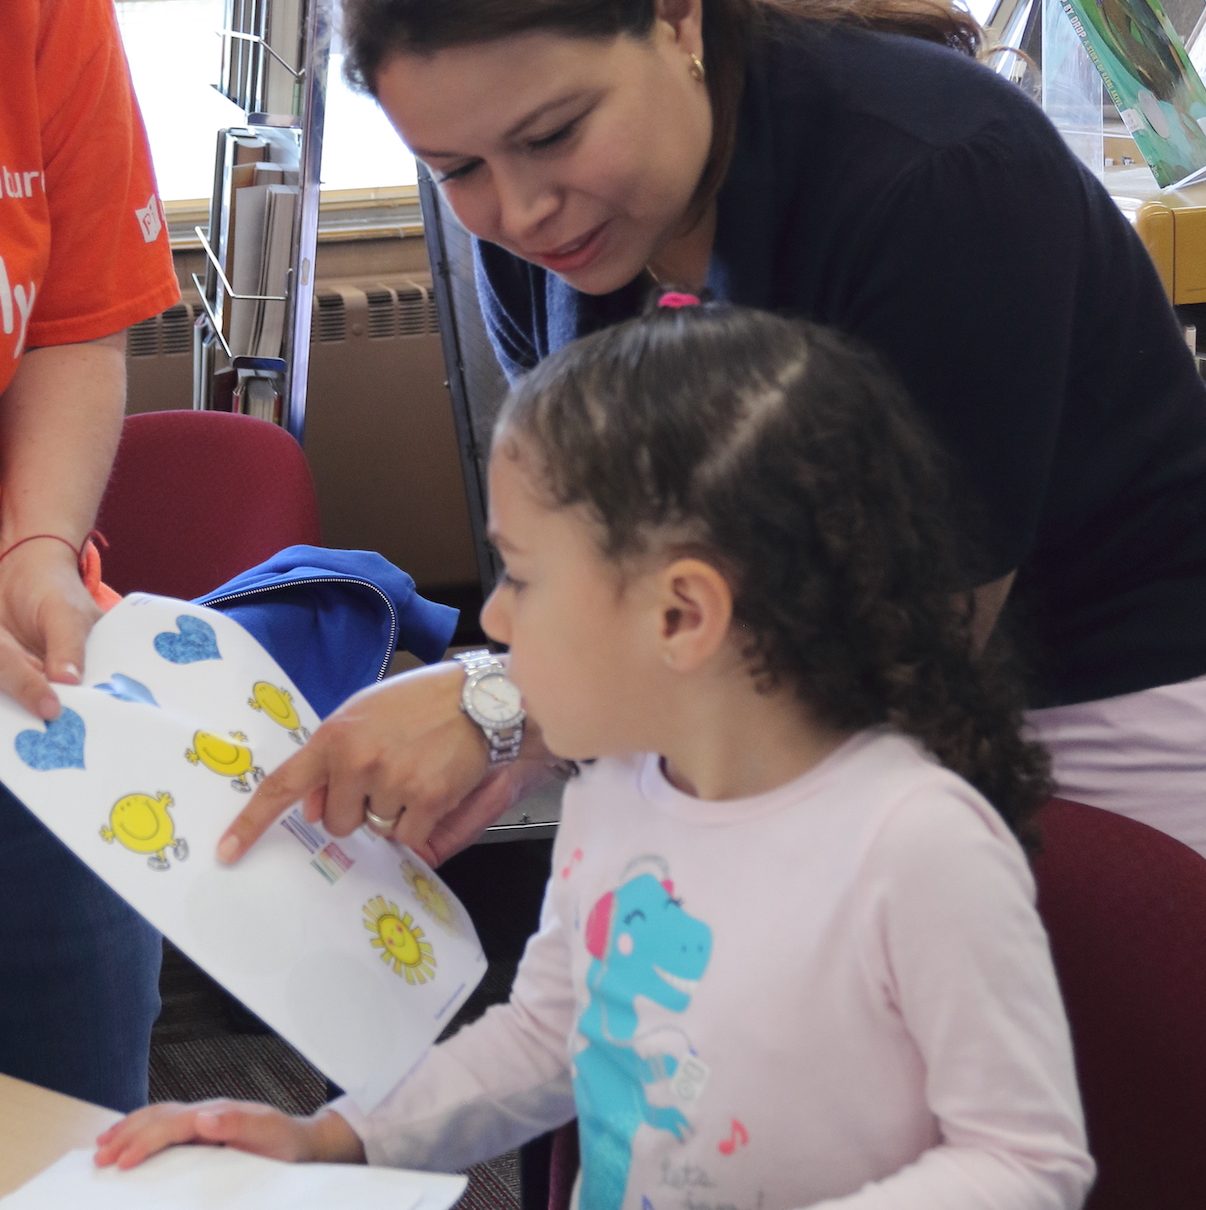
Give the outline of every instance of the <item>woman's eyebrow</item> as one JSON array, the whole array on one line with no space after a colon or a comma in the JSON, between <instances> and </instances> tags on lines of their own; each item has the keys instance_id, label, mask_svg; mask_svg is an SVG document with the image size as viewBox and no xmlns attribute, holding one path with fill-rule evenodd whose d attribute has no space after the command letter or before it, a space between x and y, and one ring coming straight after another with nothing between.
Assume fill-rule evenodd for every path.
<instances>
[{"instance_id":1,"label":"woman's eyebrow","mask_svg":"<svg viewBox=\"0 0 1206 1210\"><path fill-rule=\"evenodd\" d=\"M518 137L530 126L538 122L549 113L575 102L589 95L589 90L575 90L544 102L528 113L503 132L502 141L509 141ZM411 145L410 150L416 157L425 161L432 159L453 159L466 158L464 153L445 150L430 150Z\"/></svg>"},{"instance_id":2,"label":"woman's eyebrow","mask_svg":"<svg viewBox=\"0 0 1206 1210\"><path fill-rule=\"evenodd\" d=\"M504 134L504 139L512 139L520 135L529 126L536 123L548 113L575 102L588 95L588 90L578 89L552 99L539 106L510 127Z\"/></svg>"}]
</instances>

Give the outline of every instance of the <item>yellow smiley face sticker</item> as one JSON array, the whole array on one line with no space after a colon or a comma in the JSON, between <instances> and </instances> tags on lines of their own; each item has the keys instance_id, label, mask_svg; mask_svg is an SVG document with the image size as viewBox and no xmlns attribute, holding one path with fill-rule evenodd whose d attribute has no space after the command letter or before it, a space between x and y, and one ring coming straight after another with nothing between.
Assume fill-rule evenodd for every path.
<instances>
[{"instance_id":1,"label":"yellow smiley face sticker","mask_svg":"<svg viewBox=\"0 0 1206 1210\"><path fill-rule=\"evenodd\" d=\"M363 907L363 926L373 934L370 944L379 951L383 962L412 985L425 983L436 976L436 961L433 948L409 913L403 913L396 904L389 902L382 896L376 896Z\"/></svg>"}]
</instances>

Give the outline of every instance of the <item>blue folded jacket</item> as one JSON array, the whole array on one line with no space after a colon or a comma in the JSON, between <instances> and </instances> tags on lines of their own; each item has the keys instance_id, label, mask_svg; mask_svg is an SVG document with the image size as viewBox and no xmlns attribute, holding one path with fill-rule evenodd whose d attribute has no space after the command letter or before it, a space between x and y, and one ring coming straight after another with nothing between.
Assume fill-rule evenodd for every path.
<instances>
[{"instance_id":1,"label":"blue folded jacket","mask_svg":"<svg viewBox=\"0 0 1206 1210\"><path fill-rule=\"evenodd\" d=\"M457 624L458 610L420 597L411 576L374 552L295 545L286 548L195 601L228 614L256 637L295 683L321 718L326 716L354 692L386 676L393 651L403 648L429 664L442 658Z\"/></svg>"}]
</instances>

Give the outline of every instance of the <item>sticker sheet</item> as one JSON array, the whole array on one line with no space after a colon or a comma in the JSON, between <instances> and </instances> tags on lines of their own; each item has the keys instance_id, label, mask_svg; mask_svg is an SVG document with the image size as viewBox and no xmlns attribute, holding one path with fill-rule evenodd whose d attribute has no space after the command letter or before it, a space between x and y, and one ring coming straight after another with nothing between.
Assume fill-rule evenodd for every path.
<instances>
[{"instance_id":1,"label":"sticker sheet","mask_svg":"<svg viewBox=\"0 0 1206 1210\"><path fill-rule=\"evenodd\" d=\"M465 1188L467 1178L352 1165L287 1164L225 1148L179 1145L128 1171L95 1168L90 1151L74 1150L0 1203L4 1210L61 1210L65 1206L85 1206L92 1210L204 1210L328 1210L351 1205L360 1210L450 1210Z\"/></svg>"},{"instance_id":2,"label":"sticker sheet","mask_svg":"<svg viewBox=\"0 0 1206 1210\"><path fill-rule=\"evenodd\" d=\"M440 879L418 857L364 829L338 840L303 819L299 803L288 810L236 865L221 866L214 855L218 839L261 780L304 743L319 722L301 694L254 638L226 615L186 602L137 593L125 599L97 623L86 648L84 685L55 687L64 706L58 719L44 724L7 699L0 700L0 779L83 860L182 950L368 1110L375 1106L421 1057L485 973L485 959L466 911Z\"/></svg>"}]
</instances>

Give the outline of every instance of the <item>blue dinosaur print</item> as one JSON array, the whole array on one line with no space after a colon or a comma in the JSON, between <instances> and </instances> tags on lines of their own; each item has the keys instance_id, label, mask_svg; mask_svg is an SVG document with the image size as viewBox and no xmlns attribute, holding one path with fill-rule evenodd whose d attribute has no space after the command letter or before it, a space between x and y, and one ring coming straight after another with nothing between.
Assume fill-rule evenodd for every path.
<instances>
[{"instance_id":1,"label":"blue dinosaur print","mask_svg":"<svg viewBox=\"0 0 1206 1210\"><path fill-rule=\"evenodd\" d=\"M580 1210L620 1210L628 1180L634 1136L643 1123L681 1139L687 1134L688 1121L677 1107L650 1105L644 1087L672 1077L678 1061L670 1054L641 1058L634 1045L638 1024L636 1000L641 996L672 1011L685 1011L691 996L676 984L681 980L699 980L711 957L712 933L708 925L686 913L673 894L673 885L645 872L630 879L595 905L585 927L587 947L594 958L586 974L590 999L578 1022L578 1030L587 1045L575 1056L574 1089L582 1137L590 1143L583 1147Z\"/></svg>"}]
</instances>

